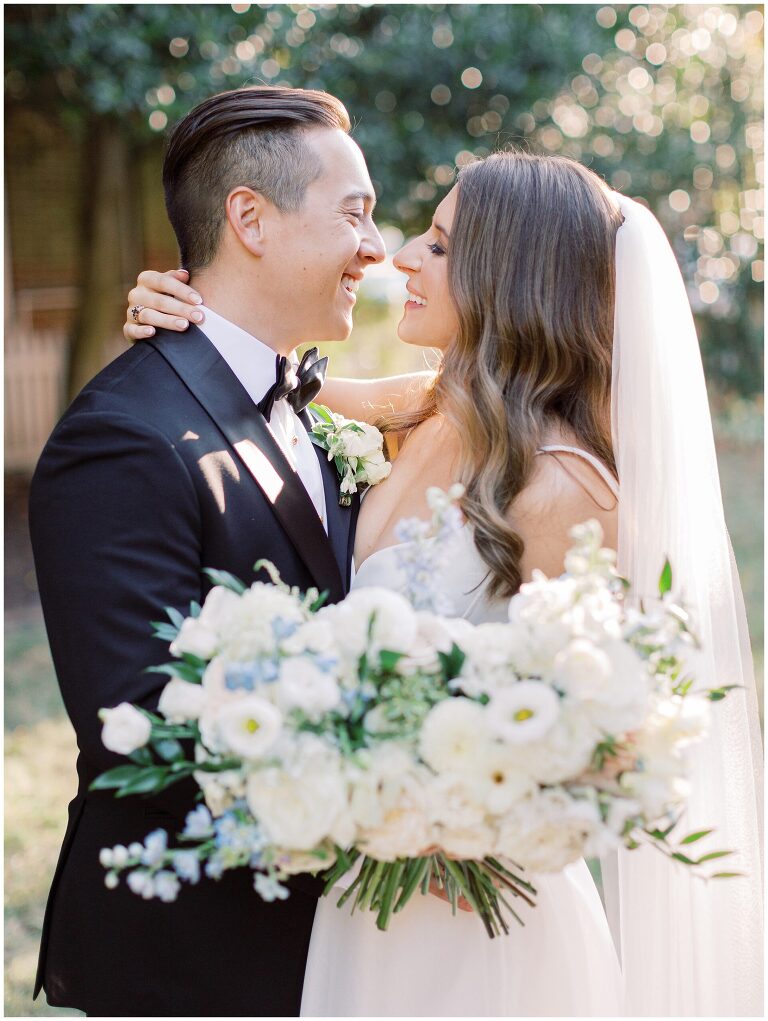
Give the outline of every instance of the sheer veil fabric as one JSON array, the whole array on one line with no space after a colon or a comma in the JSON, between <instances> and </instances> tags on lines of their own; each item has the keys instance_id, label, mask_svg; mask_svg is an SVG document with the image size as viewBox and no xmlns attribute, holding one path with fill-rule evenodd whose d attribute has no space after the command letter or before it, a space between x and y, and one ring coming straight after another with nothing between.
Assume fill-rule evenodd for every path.
<instances>
[{"instance_id":1,"label":"sheer veil fabric","mask_svg":"<svg viewBox=\"0 0 768 1021\"><path fill-rule=\"evenodd\" d=\"M632 581L636 594L654 596L665 556L672 562L673 588L691 611L703 647L691 664L701 686L743 685L714 707L712 734L696 748L692 777L692 795L680 833L714 825L716 833L695 845L700 850L737 849L732 857L708 863L709 869L744 873L743 878L700 880L649 847L619 853L603 864L607 907L623 966L630 1016L762 1016L762 863L761 858L762 764L757 702L744 603L724 516L710 415L697 336L683 280L670 244L656 219L643 205L622 196L615 196L625 220L617 234L616 259L617 280L613 364L612 429L620 487L618 567Z\"/></svg>"}]
</instances>

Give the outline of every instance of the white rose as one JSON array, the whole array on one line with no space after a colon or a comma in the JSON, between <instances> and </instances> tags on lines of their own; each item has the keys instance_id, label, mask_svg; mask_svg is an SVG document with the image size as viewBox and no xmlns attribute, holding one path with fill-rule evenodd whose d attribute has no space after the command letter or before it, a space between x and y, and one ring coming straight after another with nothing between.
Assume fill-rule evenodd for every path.
<instances>
[{"instance_id":1,"label":"white rose","mask_svg":"<svg viewBox=\"0 0 768 1021\"><path fill-rule=\"evenodd\" d=\"M383 454L379 454L366 458L363 466L366 473L366 477L369 484L375 485L388 478L392 470L392 466L390 462L386 461Z\"/></svg>"},{"instance_id":2,"label":"white rose","mask_svg":"<svg viewBox=\"0 0 768 1021\"><path fill-rule=\"evenodd\" d=\"M412 787L408 790L401 790L396 803L385 809L379 825L362 829L356 843L365 853L381 861L394 861L400 857L418 857L424 849L434 843L434 829L429 825L424 798L417 789Z\"/></svg>"},{"instance_id":3,"label":"white rose","mask_svg":"<svg viewBox=\"0 0 768 1021\"><path fill-rule=\"evenodd\" d=\"M333 677L320 669L307 659L296 657L282 661L276 691L277 704L286 713L294 709L302 710L311 720L318 722L324 714L339 706L340 692L339 686Z\"/></svg>"},{"instance_id":4,"label":"white rose","mask_svg":"<svg viewBox=\"0 0 768 1021\"><path fill-rule=\"evenodd\" d=\"M557 872L584 855L587 843L601 824L598 810L591 802L575 800L562 790L547 789L518 804L501 823L496 851L534 873Z\"/></svg>"},{"instance_id":5,"label":"white rose","mask_svg":"<svg viewBox=\"0 0 768 1021\"><path fill-rule=\"evenodd\" d=\"M201 684L191 683L174 676L166 685L161 694L158 707L161 714L171 723L182 723L186 721L198 719L206 699L206 694Z\"/></svg>"},{"instance_id":6,"label":"white rose","mask_svg":"<svg viewBox=\"0 0 768 1021\"><path fill-rule=\"evenodd\" d=\"M428 799L428 809L430 822L458 830L469 830L482 824L485 816L483 801L484 791L484 783L473 785L470 778L448 773L443 773L431 779L427 789Z\"/></svg>"},{"instance_id":7,"label":"white rose","mask_svg":"<svg viewBox=\"0 0 768 1021\"><path fill-rule=\"evenodd\" d=\"M594 697L602 693L611 675L611 662L607 654L587 639L577 638L557 654L554 660L552 676L558 686L575 697L585 699Z\"/></svg>"},{"instance_id":8,"label":"white rose","mask_svg":"<svg viewBox=\"0 0 768 1021\"><path fill-rule=\"evenodd\" d=\"M457 697L443 700L433 707L424 719L419 737L419 748L422 759L437 772L471 770L489 736L485 710L481 705L467 698Z\"/></svg>"},{"instance_id":9,"label":"white rose","mask_svg":"<svg viewBox=\"0 0 768 1021\"><path fill-rule=\"evenodd\" d=\"M151 725L150 720L130 703L124 702L111 709L105 708L100 710L98 715L103 724L102 733L102 740L105 747L109 750L122 755L129 755L138 749L146 745L151 735Z\"/></svg>"},{"instance_id":10,"label":"white rose","mask_svg":"<svg viewBox=\"0 0 768 1021\"><path fill-rule=\"evenodd\" d=\"M496 835L492 828L484 824L480 824L472 827L463 828L455 828L441 827L436 834L436 841L443 850L450 855L458 858L479 860L494 852Z\"/></svg>"},{"instance_id":11,"label":"white rose","mask_svg":"<svg viewBox=\"0 0 768 1021\"><path fill-rule=\"evenodd\" d=\"M527 672L530 659L529 643L527 632L517 626L503 623L485 623L473 628L471 632L458 633L456 641L466 656L460 672L461 689L470 695L491 694L496 690L514 684L517 680L517 671Z\"/></svg>"},{"instance_id":12,"label":"white rose","mask_svg":"<svg viewBox=\"0 0 768 1021\"><path fill-rule=\"evenodd\" d=\"M490 730L495 736L510 744L525 745L541 739L552 729L560 714L560 698L548 684L537 681L522 681L494 693L486 709L487 723Z\"/></svg>"},{"instance_id":13,"label":"white rose","mask_svg":"<svg viewBox=\"0 0 768 1021\"><path fill-rule=\"evenodd\" d=\"M221 639L220 650L229 661L246 662L275 655L283 641L306 620L306 613L295 596L268 583L254 582L247 591L237 598L226 618L221 621L220 628Z\"/></svg>"},{"instance_id":14,"label":"white rose","mask_svg":"<svg viewBox=\"0 0 768 1021\"><path fill-rule=\"evenodd\" d=\"M271 842L289 850L311 851L331 834L339 819L347 810L347 788L338 757L329 751L310 751L305 756L300 755L290 768L269 768L252 771L247 781L246 800L251 811L263 827Z\"/></svg>"},{"instance_id":15,"label":"white rose","mask_svg":"<svg viewBox=\"0 0 768 1021\"><path fill-rule=\"evenodd\" d=\"M354 427L343 428L340 435L345 455L361 458L366 458L382 449L383 439L381 432L375 427L367 423L361 422L356 422Z\"/></svg>"},{"instance_id":16,"label":"white rose","mask_svg":"<svg viewBox=\"0 0 768 1021\"><path fill-rule=\"evenodd\" d=\"M319 849L324 852L323 857L311 852L281 849L277 853L276 865L284 872L290 875L302 873L314 873L328 869L335 863L337 857L334 847L329 841Z\"/></svg>"},{"instance_id":17,"label":"white rose","mask_svg":"<svg viewBox=\"0 0 768 1021\"><path fill-rule=\"evenodd\" d=\"M198 619L205 627L214 632L220 632L222 628L236 609L240 598L237 593L223 586L214 586L208 593L204 602Z\"/></svg>"},{"instance_id":18,"label":"white rose","mask_svg":"<svg viewBox=\"0 0 768 1021\"><path fill-rule=\"evenodd\" d=\"M353 590L342 602L322 609L318 615L326 625L330 625L336 636L339 647L344 650L344 654L356 664L359 657L369 646L375 654L384 649L400 652L408 652L416 640L417 626L415 613L407 599L393 591L375 587L365 587Z\"/></svg>"},{"instance_id":19,"label":"white rose","mask_svg":"<svg viewBox=\"0 0 768 1021\"><path fill-rule=\"evenodd\" d=\"M209 628L197 618L188 617L184 621L175 640L170 644L170 651L172 655L180 657L184 654L190 654L206 660L211 658L216 652L219 640L217 633Z\"/></svg>"},{"instance_id":20,"label":"white rose","mask_svg":"<svg viewBox=\"0 0 768 1021\"><path fill-rule=\"evenodd\" d=\"M240 758L251 760L262 758L272 748L280 734L282 727L282 714L272 703L257 695L249 695L224 704L215 716L215 727L220 741L224 748Z\"/></svg>"}]
</instances>

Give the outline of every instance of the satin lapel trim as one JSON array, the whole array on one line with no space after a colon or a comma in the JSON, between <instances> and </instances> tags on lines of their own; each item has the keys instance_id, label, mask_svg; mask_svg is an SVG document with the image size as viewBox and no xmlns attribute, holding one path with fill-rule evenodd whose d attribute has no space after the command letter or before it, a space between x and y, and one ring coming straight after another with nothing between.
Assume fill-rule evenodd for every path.
<instances>
[{"instance_id":1,"label":"satin lapel trim","mask_svg":"<svg viewBox=\"0 0 768 1021\"><path fill-rule=\"evenodd\" d=\"M167 362L222 432L264 494L282 527L306 565L320 591L329 590L331 602L343 598L345 588L334 545L326 534L311 500L298 475L287 460L261 414L231 369L202 331L191 325L182 337L161 331L150 343Z\"/></svg>"},{"instance_id":2,"label":"satin lapel trim","mask_svg":"<svg viewBox=\"0 0 768 1021\"><path fill-rule=\"evenodd\" d=\"M328 460L327 451L312 442L320 465L324 488L328 523L328 536L331 542L337 562L345 583L345 589L349 590L351 570L351 557L349 553L349 537L355 515L356 505L359 501L358 493L354 495L350 506L344 507L339 504L340 484L335 464ZM308 433L312 428L312 418L305 410L300 417Z\"/></svg>"}]
</instances>

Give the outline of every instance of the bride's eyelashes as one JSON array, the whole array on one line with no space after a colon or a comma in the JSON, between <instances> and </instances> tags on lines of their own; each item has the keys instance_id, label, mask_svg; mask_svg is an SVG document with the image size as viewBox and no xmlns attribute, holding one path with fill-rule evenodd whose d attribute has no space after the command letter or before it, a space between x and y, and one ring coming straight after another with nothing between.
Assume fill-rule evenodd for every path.
<instances>
[{"instance_id":1,"label":"bride's eyelashes","mask_svg":"<svg viewBox=\"0 0 768 1021\"><path fill-rule=\"evenodd\" d=\"M437 242L428 244L428 248L431 253L438 256L442 256L446 254L445 249Z\"/></svg>"}]
</instances>

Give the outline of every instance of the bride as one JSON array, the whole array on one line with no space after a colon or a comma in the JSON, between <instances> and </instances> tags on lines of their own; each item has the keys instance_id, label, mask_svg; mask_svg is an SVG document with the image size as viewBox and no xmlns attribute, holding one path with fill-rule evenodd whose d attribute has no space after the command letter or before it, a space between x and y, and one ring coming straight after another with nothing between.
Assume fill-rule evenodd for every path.
<instances>
[{"instance_id":1,"label":"bride","mask_svg":"<svg viewBox=\"0 0 768 1021\"><path fill-rule=\"evenodd\" d=\"M573 524L596 517L639 594L650 595L666 554L704 640L697 675L703 683L743 683L747 688L721 706L715 731L695 763L689 824L717 822L719 846L737 847L742 878L705 885L644 848L603 862L605 894L613 939L596 889L584 861L557 875L535 876L539 904L509 936L490 942L469 910L453 918L441 895L415 899L384 935L367 918L336 909L334 891L317 908L302 1000L302 1016L599 1016L619 1014L748 1016L760 1014L760 869L755 798L759 750L743 606L722 513L711 429L696 338L679 271L659 225L641 205L610 192L595 175L571 160L507 151L470 165L438 208L430 229L400 250L394 264L407 275L409 296L398 332L404 342L442 350L439 372L372 381L329 380L321 398L339 413L385 425L394 457L390 479L368 492L361 508L355 544L356 585L403 586L394 552L397 522L403 517L428 517L426 489L463 481L465 526L439 586L453 599L455 612L475 622L505 618L505 601L536 568L559 575ZM129 304L144 304L143 323L174 328L173 319L195 311L181 271L141 275ZM124 331L131 340L148 334L129 319Z\"/></svg>"}]
</instances>

